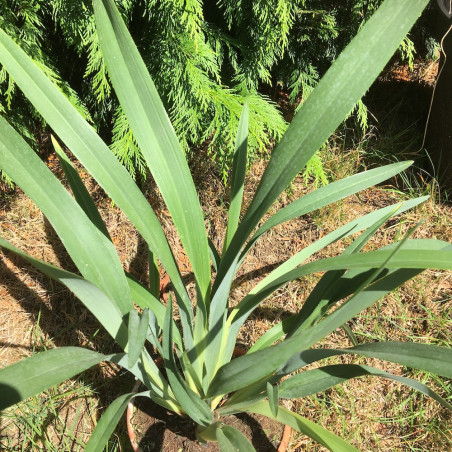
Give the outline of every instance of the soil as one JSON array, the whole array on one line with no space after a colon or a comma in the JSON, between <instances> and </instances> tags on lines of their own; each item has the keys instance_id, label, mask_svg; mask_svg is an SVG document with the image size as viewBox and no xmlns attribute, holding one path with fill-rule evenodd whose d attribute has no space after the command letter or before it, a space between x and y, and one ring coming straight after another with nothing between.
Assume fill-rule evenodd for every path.
<instances>
[{"instance_id":1,"label":"soil","mask_svg":"<svg viewBox=\"0 0 452 452\"><path fill-rule=\"evenodd\" d=\"M136 433L136 439L143 452L155 452L159 451L166 452L216 452L220 450L217 443L210 442L201 444L195 438L195 424L189 419L184 419L168 411L146 398L136 398L135 403L135 410L131 421ZM257 451L262 452L276 452L284 430L283 425L264 416L245 413L227 416L221 418L224 424L234 427L247 437Z\"/></svg>"}]
</instances>

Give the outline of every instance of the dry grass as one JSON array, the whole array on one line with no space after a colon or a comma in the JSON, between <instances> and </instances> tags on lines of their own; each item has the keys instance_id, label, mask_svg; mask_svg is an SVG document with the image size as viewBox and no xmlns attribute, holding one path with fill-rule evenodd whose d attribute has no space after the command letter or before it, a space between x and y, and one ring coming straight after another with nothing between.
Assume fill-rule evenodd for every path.
<instances>
[{"instance_id":1,"label":"dry grass","mask_svg":"<svg viewBox=\"0 0 452 452\"><path fill-rule=\"evenodd\" d=\"M293 409L351 441L355 446L364 451L451 450L450 415L436 403L393 382L374 378L361 378L322 394L290 403ZM79 345L105 352L115 350L115 346L88 311L68 292L10 254L3 254L0 266L0 367L10 364L36 351L63 345ZM452 346L452 275L445 272L427 271L355 318L350 325L360 341L379 339L408 340ZM304 217L279 226L262 238L243 264L232 292L231 305L240 300L267 271L317 239L356 217L398 201L404 196L383 188L371 189ZM30 441L28 446L46 448L46 441L53 441L57 450L77 450L88 435L101 409L120 393L131 388L133 381L112 366L103 365L52 391L56 398L46 394L42 397L59 401L53 405L58 416L48 414L41 427L45 434L34 446ZM33 256L72 270L73 265L51 227L33 203L17 189L15 193L1 202L0 225L2 236ZM146 248L127 219L89 178L85 180L97 203L125 268L146 281ZM368 244L366 250L378 248L397 239L420 220L425 219L414 235L452 241L451 208L430 201L403 216L403 220L390 221ZM262 304L243 329L239 341L248 347L277 321L298 310L320 276L314 275L288 285ZM206 160L201 158L195 164L195 178L202 202L209 234L220 250L226 223L227 193ZM144 190L156 209L190 285L190 268L168 214L151 184ZM354 361L377 366L400 375L412 375L448 398L452 394L447 381L387 363L382 365L371 359L360 359ZM0 448L14 450L34 435L25 435L18 427L17 417L3 416L0 433ZM332 178L341 178L352 172L358 164L358 154L339 155L332 150L328 158ZM311 189L300 177L293 182L291 190L283 194L272 210L280 208ZM244 202L249 203L265 166L265 162L256 162L248 175ZM292 435L291 451L323 450L299 435ZM346 335L339 330L325 340L325 345L338 347L351 345ZM319 253L316 258L339 254L344 248L344 243L338 243ZM69 435L58 427L60 418L73 427ZM35 401L33 416L38 417L43 400L40 395ZM351 357L340 357L330 362L350 362ZM58 165L50 161L51 169L60 174Z\"/></svg>"}]
</instances>

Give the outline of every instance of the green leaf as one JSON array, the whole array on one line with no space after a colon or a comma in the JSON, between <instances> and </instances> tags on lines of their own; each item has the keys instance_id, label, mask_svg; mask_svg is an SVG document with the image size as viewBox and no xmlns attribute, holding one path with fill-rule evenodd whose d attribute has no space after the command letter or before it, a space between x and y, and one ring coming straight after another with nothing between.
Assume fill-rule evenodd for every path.
<instances>
[{"instance_id":1,"label":"green leaf","mask_svg":"<svg viewBox=\"0 0 452 452\"><path fill-rule=\"evenodd\" d=\"M70 378L80 373L106 359L106 356L86 349L75 347L64 347L45 351L24 359L7 367L0 369L0 410L4 409L41 392Z\"/></svg>"},{"instance_id":2,"label":"green leaf","mask_svg":"<svg viewBox=\"0 0 452 452\"><path fill-rule=\"evenodd\" d=\"M122 315L115 303L95 285L75 274L55 267L40 260L36 259L21 251L4 239L0 237L0 246L18 255L42 272L51 278L61 283L74 293L99 321L109 333L123 349L127 346L128 335L127 331L127 327L123 320Z\"/></svg>"},{"instance_id":3,"label":"green leaf","mask_svg":"<svg viewBox=\"0 0 452 452\"><path fill-rule=\"evenodd\" d=\"M332 297L328 297L329 292L331 292L332 287L336 287L341 280L345 272L344 270L326 272L316 285L309 295L307 299L298 313L284 320L281 323L274 326L256 341L250 349L250 353L270 345L286 334L293 334L306 325L309 319L317 320L319 315L314 314L315 311L322 311L327 305L331 305L333 301ZM399 209L395 209L377 219L374 224L369 226L364 233L363 233L346 248L342 254L353 254L360 251L365 244L374 234L385 221L391 217ZM347 285L350 289L349 294L351 294L360 286ZM339 290L341 297L345 291Z\"/></svg>"},{"instance_id":4,"label":"green leaf","mask_svg":"<svg viewBox=\"0 0 452 452\"><path fill-rule=\"evenodd\" d=\"M221 259L219 254L214 244L210 238L208 238L209 250L210 257L212 264L214 267L215 271L217 271Z\"/></svg>"},{"instance_id":5,"label":"green leaf","mask_svg":"<svg viewBox=\"0 0 452 452\"><path fill-rule=\"evenodd\" d=\"M330 258L323 259L310 263L304 265L289 271L277 278L272 280L264 286L257 292L247 296L240 302L233 312L233 317L240 318L246 317L260 302L280 287L289 282L310 274L323 271L351 269L358 269L362 271L373 268L378 268L383 265L387 269L396 269L401 268L420 269L435 268L441 270L448 270L452 269L452 248L446 249L449 243L438 241L429 241L433 246L435 242L440 246L444 247L444 249L427 250L423 249L421 254L416 248L418 243L416 240L409 240L406 247L398 252L396 256L386 263L385 262L391 255L392 251L388 250L382 250L350 255L342 255Z\"/></svg>"},{"instance_id":6,"label":"green leaf","mask_svg":"<svg viewBox=\"0 0 452 452\"><path fill-rule=\"evenodd\" d=\"M302 372L287 379L282 382L279 387L279 398L301 398L321 392L351 379L363 376L375 376L397 381L418 391L432 398L450 410L452 410L452 405L445 400L425 385L415 380L405 377L394 375L376 368L363 365L344 364L338 365L331 365Z\"/></svg>"},{"instance_id":7,"label":"green leaf","mask_svg":"<svg viewBox=\"0 0 452 452\"><path fill-rule=\"evenodd\" d=\"M316 242L302 250L272 272L253 288L248 295L244 297L232 311L227 322L226 326L223 330L228 336L225 340L227 345L221 349L217 359L220 365L226 363L231 355L238 331L254 308L264 299L280 286L273 285L283 275L291 273L292 269L316 252L337 240L341 239L367 228L372 228L380 222L396 213L401 213L425 201L428 197L422 197L397 205L388 206L366 215L351 222L326 235ZM262 348L262 344L270 345L275 340L284 332L289 332L296 324L296 320L287 319L282 326L276 326L265 335L252 347L253 351ZM216 311L216 297L227 297L226 287L227 283L226 277L220 285L212 300L212 312ZM434 246L435 243L441 243L441 247L446 246L447 242L429 242L429 246ZM294 270L296 271L305 268L304 266ZM231 267L229 273L233 272Z\"/></svg>"},{"instance_id":8,"label":"green leaf","mask_svg":"<svg viewBox=\"0 0 452 452\"><path fill-rule=\"evenodd\" d=\"M267 395L269 403L270 408L273 416L276 417L278 413L279 394L279 390L277 385L273 385L269 382L267 382Z\"/></svg>"},{"instance_id":9,"label":"green leaf","mask_svg":"<svg viewBox=\"0 0 452 452\"><path fill-rule=\"evenodd\" d=\"M131 292L133 301L140 307L143 309L148 308L155 315L157 323L160 328L163 328L165 316L165 307L151 292L151 291L142 285L130 274L126 274L127 281ZM178 329L173 324L173 338L175 343L182 349L182 340Z\"/></svg>"},{"instance_id":10,"label":"green leaf","mask_svg":"<svg viewBox=\"0 0 452 452\"><path fill-rule=\"evenodd\" d=\"M138 394L133 393L129 393L120 396L113 401L102 416L93 431L85 447L85 452L96 452L103 451L128 405L131 399Z\"/></svg>"},{"instance_id":11,"label":"green leaf","mask_svg":"<svg viewBox=\"0 0 452 452\"><path fill-rule=\"evenodd\" d=\"M277 417L273 415L268 403L263 400L248 408L251 413L261 414L278 421L289 426L295 430L308 436L325 447L334 452L359 452L355 448L342 439L315 423L297 414L290 411L283 407L279 408Z\"/></svg>"},{"instance_id":12,"label":"green leaf","mask_svg":"<svg viewBox=\"0 0 452 452\"><path fill-rule=\"evenodd\" d=\"M400 270L384 277L366 288L319 323L305 330L301 334L285 340L278 344L235 359L220 368L210 386L208 396L224 394L245 387L254 382L273 373L278 367L282 365L293 355L299 351L305 350L343 324L358 313L369 306L389 292L417 274L420 270Z\"/></svg>"},{"instance_id":13,"label":"green leaf","mask_svg":"<svg viewBox=\"0 0 452 452\"><path fill-rule=\"evenodd\" d=\"M122 395L113 401L102 416L94 429L85 447L85 452L96 452L103 451L128 405L132 398L142 396L150 396L149 392L146 391L141 393L130 393Z\"/></svg>"},{"instance_id":14,"label":"green leaf","mask_svg":"<svg viewBox=\"0 0 452 452\"><path fill-rule=\"evenodd\" d=\"M252 244L264 233L275 226L306 214L361 191L384 181L406 169L414 162L409 161L407 162L401 162L384 166L357 174L335 182L320 188L303 196L280 210L268 219L256 232L249 242ZM250 247L248 243L246 249Z\"/></svg>"},{"instance_id":15,"label":"green leaf","mask_svg":"<svg viewBox=\"0 0 452 452\"><path fill-rule=\"evenodd\" d=\"M247 160L248 121L249 117L249 103L247 99L244 105L239 122L235 146L232 169L231 193L230 196L231 200L228 215L228 220L226 234L223 249L223 254L228 247L238 227L242 203L246 170Z\"/></svg>"},{"instance_id":16,"label":"green leaf","mask_svg":"<svg viewBox=\"0 0 452 452\"><path fill-rule=\"evenodd\" d=\"M149 168L157 184L174 221L191 264L203 300L207 303L210 291L210 265L207 239L202 212L191 175L182 149L146 67L113 1L109 0L94 0L94 9L98 34L103 56L116 93Z\"/></svg>"},{"instance_id":17,"label":"green leaf","mask_svg":"<svg viewBox=\"0 0 452 452\"><path fill-rule=\"evenodd\" d=\"M450 378L452 367L451 361L452 353L451 349L428 344L423 344L403 342L390 342L377 342L362 344L358 346L345 349L319 349L305 350L292 356L281 368L277 373L281 376L287 375L300 368L315 362L334 356L345 354L355 354L394 362L411 367L445 376ZM417 360L417 352L419 355L419 360Z\"/></svg>"},{"instance_id":18,"label":"green leaf","mask_svg":"<svg viewBox=\"0 0 452 452\"><path fill-rule=\"evenodd\" d=\"M126 169L120 164L110 150L64 95L46 76L33 61L6 33L0 30L0 61L30 101L65 144L130 220L158 257L172 281L181 311L181 315L186 317L187 323L191 323L193 317L191 303L163 230L154 212ZM188 331L186 340L190 339L190 331ZM16 153L15 149L11 148L10 153ZM130 306L123 313L129 312Z\"/></svg>"},{"instance_id":19,"label":"green leaf","mask_svg":"<svg viewBox=\"0 0 452 452\"><path fill-rule=\"evenodd\" d=\"M149 309L146 307L141 315L134 309L131 310L129 314L128 329L129 336L128 351L128 364L130 368L136 363L143 350L147 333L149 321Z\"/></svg>"},{"instance_id":20,"label":"green leaf","mask_svg":"<svg viewBox=\"0 0 452 452\"><path fill-rule=\"evenodd\" d=\"M168 409L182 416L182 411L180 406L174 396L169 385L161 371L147 353L142 353L141 358L131 367L128 366L128 355L124 353L111 355L108 360L117 364L132 373L136 379L142 381L145 386L150 390L150 396L155 402Z\"/></svg>"},{"instance_id":21,"label":"green leaf","mask_svg":"<svg viewBox=\"0 0 452 452\"><path fill-rule=\"evenodd\" d=\"M340 308L334 313L318 328L317 335L323 330L325 335L332 331L327 330L332 317L334 322L336 314L342 309L342 313L346 313L355 308L356 300L359 300L361 293L367 284L369 284L394 257L407 240L414 230L414 227L406 236L390 253L386 259L371 272L358 288L356 293L349 299L347 303ZM270 369L271 363L278 361L282 364L285 359L281 357L291 349L294 345L291 344L291 339L286 339L284 342L274 347L263 352L267 359L266 363L261 365L259 371L254 375L250 375L249 371L245 377L242 373L242 379L250 379L249 383L253 383L273 372L273 369ZM226 369L229 365L229 370L220 369L218 377L219 385L226 385L236 384L233 379L228 383L224 381L225 376L224 373L232 372L236 372L237 368L233 362L225 366ZM281 350L281 355L276 356L272 353L277 349ZM239 364L238 367L244 369L249 364L245 363ZM237 389L247 386L240 382L241 386ZM318 335L317 340L322 339ZM250 358L253 359L253 353ZM215 380L212 385L215 386ZM271 355L273 359L269 359ZM267 368L267 373L264 372ZM254 354L261 354L259 352Z\"/></svg>"},{"instance_id":22,"label":"green leaf","mask_svg":"<svg viewBox=\"0 0 452 452\"><path fill-rule=\"evenodd\" d=\"M296 316L296 321L293 325L288 333L287 338L298 333L304 328L313 324L336 302L355 292L367 279L369 275L361 274L365 278L360 278L356 284L351 284L347 287L342 288L341 284L345 270L338 270L325 273L310 294L299 312ZM387 213L384 217L379 219L355 240L343 251L342 255L349 255L358 253L383 224L387 220L392 217L395 211ZM348 326L345 323L342 327L354 345L358 345L355 336ZM335 296L331 295L334 291L337 295Z\"/></svg>"},{"instance_id":23,"label":"green leaf","mask_svg":"<svg viewBox=\"0 0 452 452\"><path fill-rule=\"evenodd\" d=\"M149 284L150 290L153 296L158 300L160 297L160 275L157 260L155 255L149 247L148 252L149 276Z\"/></svg>"},{"instance_id":24,"label":"green leaf","mask_svg":"<svg viewBox=\"0 0 452 452\"><path fill-rule=\"evenodd\" d=\"M162 341L163 347L163 356L169 382L176 397L182 408L195 422L201 425L209 425L213 420L213 416L209 407L195 392L190 389L183 379L177 367L174 355L173 346L173 330L172 307L172 298L169 297L167 306L163 331L163 337Z\"/></svg>"},{"instance_id":25,"label":"green leaf","mask_svg":"<svg viewBox=\"0 0 452 452\"><path fill-rule=\"evenodd\" d=\"M360 30L358 34L340 55L318 84L295 117L274 151L254 197L222 261L214 290L218 287L231 266L235 266L237 255L255 227L281 193L334 131L362 97L388 61L427 4L429 0L386 0Z\"/></svg>"},{"instance_id":26,"label":"green leaf","mask_svg":"<svg viewBox=\"0 0 452 452\"><path fill-rule=\"evenodd\" d=\"M216 438L221 452L238 452L238 450L224 434L220 428L216 428Z\"/></svg>"},{"instance_id":27,"label":"green leaf","mask_svg":"<svg viewBox=\"0 0 452 452\"><path fill-rule=\"evenodd\" d=\"M349 353L355 353L361 355L398 363L405 366L429 372L449 378L452 378L452 349L426 344L399 342L375 342L377 343L364 344L348 349L344 349Z\"/></svg>"},{"instance_id":28,"label":"green leaf","mask_svg":"<svg viewBox=\"0 0 452 452\"><path fill-rule=\"evenodd\" d=\"M78 173L56 139L52 135L51 137L52 143L68 182L72 190L74 196L77 202L94 225L110 240L110 236L103 220L97 208L88 191L82 181Z\"/></svg>"},{"instance_id":29,"label":"green leaf","mask_svg":"<svg viewBox=\"0 0 452 452\"><path fill-rule=\"evenodd\" d=\"M341 325L344 332L348 337L351 343L355 346L359 345L359 343L357 338L353 331L349 326L348 324Z\"/></svg>"},{"instance_id":30,"label":"green leaf","mask_svg":"<svg viewBox=\"0 0 452 452\"><path fill-rule=\"evenodd\" d=\"M236 141L234 156L232 173L231 202L228 214L228 224L223 249L223 255L227 248L238 226L243 196L244 182L246 170L248 129L249 107L249 103L246 101L240 118ZM214 369L219 357L218 350L221 345L222 333L225 333L224 329L225 321L225 314L230 287L235 272L231 271L217 290L210 306L209 325L209 332L206 340L205 355L206 368L205 377L206 384L210 382ZM218 255L218 262L215 268L217 271L221 264L221 260Z\"/></svg>"},{"instance_id":31,"label":"green leaf","mask_svg":"<svg viewBox=\"0 0 452 452\"><path fill-rule=\"evenodd\" d=\"M209 388L208 395L212 396L226 393L243 388L273 373L285 360L285 356L290 355L290 351L300 346L299 350L306 349L345 323L351 318L389 292L420 272L417 268L411 269L401 269L381 277L363 290L364 285L371 281L384 267L392 267L399 268L403 266L411 267L412 261L408 258L400 260L400 255L409 250L400 249L402 245L407 246L411 241L405 240L396 245L392 250L378 252L385 257L380 261L374 263L368 267L378 270L373 270L357 291L347 302L330 314L327 318L303 332L276 345L238 358L224 365L217 373ZM412 257L419 262L424 257L424 253L437 253L437 250L424 250L421 254L417 248L423 241L413 240L411 244L415 252ZM440 252L452 256L451 251L444 251L452 248L449 244L438 241L433 241L438 247L446 245ZM350 262L363 256L359 254L348 255L332 259L346 259ZM447 265L452 266L452 259L440 259L441 263L449 261ZM362 253L368 255L374 253ZM313 264L307 264L306 267Z\"/></svg>"},{"instance_id":32,"label":"green leaf","mask_svg":"<svg viewBox=\"0 0 452 452\"><path fill-rule=\"evenodd\" d=\"M128 313L132 306L131 297L124 275L123 269L113 244L94 225L76 202L36 154L7 122L0 116L0 166L22 189L39 207L52 225L79 270L85 278L99 287L116 303L122 314Z\"/></svg>"},{"instance_id":33,"label":"green leaf","mask_svg":"<svg viewBox=\"0 0 452 452\"><path fill-rule=\"evenodd\" d=\"M223 426L223 427L216 429L216 437L220 447L221 452L256 452L254 448L246 437L240 432L236 429L232 427L228 426Z\"/></svg>"}]
</instances>

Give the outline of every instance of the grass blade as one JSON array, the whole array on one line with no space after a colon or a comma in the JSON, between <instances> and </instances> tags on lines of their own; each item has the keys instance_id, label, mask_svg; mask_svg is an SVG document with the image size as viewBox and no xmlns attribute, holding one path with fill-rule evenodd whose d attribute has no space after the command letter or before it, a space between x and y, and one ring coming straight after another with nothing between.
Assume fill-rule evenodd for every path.
<instances>
[{"instance_id":1,"label":"grass blade","mask_svg":"<svg viewBox=\"0 0 452 452\"><path fill-rule=\"evenodd\" d=\"M146 67L113 1L109 0L94 0L94 8L96 25L103 56L116 93L149 168L161 192L179 233L192 267L203 300L207 302L210 290L210 265L207 239L202 211L183 151Z\"/></svg>"}]
</instances>

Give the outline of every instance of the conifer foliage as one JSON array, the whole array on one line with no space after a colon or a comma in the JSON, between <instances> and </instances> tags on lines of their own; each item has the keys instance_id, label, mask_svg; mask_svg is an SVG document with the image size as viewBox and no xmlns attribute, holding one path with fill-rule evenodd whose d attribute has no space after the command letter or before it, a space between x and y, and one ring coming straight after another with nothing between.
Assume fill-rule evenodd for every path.
<instances>
[{"instance_id":1,"label":"conifer foliage","mask_svg":"<svg viewBox=\"0 0 452 452\"><path fill-rule=\"evenodd\" d=\"M290 101L306 99L319 77L382 0L350 0L339 2L322 0L115 0L136 42L168 111L179 138L187 151L193 146L208 143L212 155L226 176L232 158L235 133L244 102L248 97L250 110L250 128L249 143L251 154L263 151L284 132L286 124L281 114L268 96L274 88L280 86L290 91ZM100 49L90 0L0 0L0 26L26 50L95 127L111 135L112 150L133 175L145 175L143 161L133 134L112 90ZM41 119L25 101L6 72L0 67L0 111L26 136L30 136ZM365 108L359 104L358 117L363 127L366 123ZM402 48L411 56L410 40L405 40Z\"/></svg>"}]
</instances>

